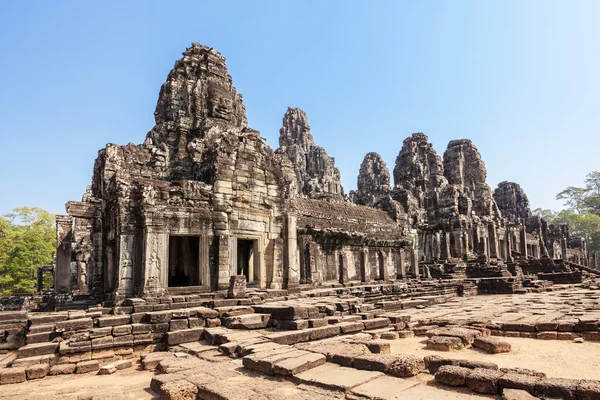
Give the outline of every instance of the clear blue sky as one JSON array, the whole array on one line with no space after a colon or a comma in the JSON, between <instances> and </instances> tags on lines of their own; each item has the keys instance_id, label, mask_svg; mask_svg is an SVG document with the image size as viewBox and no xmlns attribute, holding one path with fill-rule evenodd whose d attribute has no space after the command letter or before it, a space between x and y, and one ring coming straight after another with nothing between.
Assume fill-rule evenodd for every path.
<instances>
[{"instance_id":1,"label":"clear blue sky","mask_svg":"<svg viewBox=\"0 0 600 400\"><path fill-rule=\"evenodd\" d=\"M174 63L193 40L215 48L225 56L236 87L243 95L250 127L259 130L275 149L282 118L288 105L306 110L315 140L336 158L346 191L355 188L359 166L367 151L380 152L391 171L403 140L413 132L425 132L441 156L449 140L469 137L477 145L488 167L488 183L494 188L502 179L520 182L534 207L560 208L554 195L568 185L581 185L587 172L600 169L598 154L600 142L600 2L596 1L284 1L101 1L0 1L0 138L0 214L19 206L37 206L62 214L67 200L78 200L91 180L94 158L105 143L141 143L154 123L153 113L160 87Z\"/></svg>"}]
</instances>

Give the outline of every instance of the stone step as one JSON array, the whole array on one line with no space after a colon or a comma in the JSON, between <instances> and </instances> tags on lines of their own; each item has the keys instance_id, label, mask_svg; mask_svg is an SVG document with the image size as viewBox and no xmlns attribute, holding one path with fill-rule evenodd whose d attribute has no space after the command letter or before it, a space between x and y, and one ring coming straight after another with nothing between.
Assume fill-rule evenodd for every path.
<instances>
[{"instance_id":1,"label":"stone step","mask_svg":"<svg viewBox=\"0 0 600 400\"><path fill-rule=\"evenodd\" d=\"M385 375L381 372L370 371L364 370L359 370L352 368L344 367L331 363L324 363L324 364L300 373L293 376L293 381L299 384L304 384L322 387L328 389L340 391L346 391L380 377Z\"/></svg>"},{"instance_id":2,"label":"stone step","mask_svg":"<svg viewBox=\"0 0 600 400\"><path fill-rule=\"evenodd\" d=\"M18 351L18 358L25 358L39 356L43 355L54 354L59 347L59 343L40 343L38 344L32 344L21 347Z\"/></svg>"},{"instance_id":3,"label":"stone step","mask_svg":"<svg viewBox=\"0 0 600 400\"><path fill-rule=\"evenodd\" d=\"M258 314L246 314L229 317L223 317L221 320L223 326L227 328L234 329L262 329L266 328L269 323L271 316L270 314Z\"/></svg>"}]
</instances>

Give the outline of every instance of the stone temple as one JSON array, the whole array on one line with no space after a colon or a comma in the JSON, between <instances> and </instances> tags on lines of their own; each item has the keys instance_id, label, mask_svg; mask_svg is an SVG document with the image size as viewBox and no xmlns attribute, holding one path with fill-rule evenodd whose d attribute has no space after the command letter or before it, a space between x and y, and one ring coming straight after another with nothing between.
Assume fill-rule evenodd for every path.
<instances>
[{"instance_id":1,"label":"stone temple","mask_svg":"<svg viewBox=\"0 0 600 400\"><path fill-rule=\"evenodd\" d=\"M531 213L526 195L517 183L502 182L494 192L486 183L486 165L471 140L451 140L442 158L435 152L426 135L417 132L403 141L392 175L378 153L367 154L360 168L356 190L346 196L333 158L315 143L305 111L289 107L283 118L277 151L270 148L260 134L248 126L241 94L234 88L223 57L216 50L194 43L178 60L162 86L154 115L156 123L142 145L106 145L95 161L92 183L80 200L67 203L67 215L57 217L56 293L68 302L71 294L102 300L120 301L128 297L159 297L170 294L201 293L228 289L232 277L244 275L249 288L299 290L305 285L431 278L497 276L513 276L517 269L536 269L551 273L571 271L553 259L588 265L586 246L581 238L570 237L567 227L553 227Z\"/></svg>"},{"instance_id":2,"label":"stone temple","mask_svg":"<svg viewBox=\"0 0 600 400\"><path fill-rule=\"evenodd\" d=\"M600 277L596 254L588 254L585 240L570 235L568 226L553 226L531 213L528 198L517 183L503 182L493 191L486 182L487 170L480 154L470 139L452 140L440 158L424 133L414 133L403 141L392 172L377 152L367 153L358 172L357 189L346 194L333 158L315 142L305 111L289 107L283 117L278 149L272 150L258 132L248 127L242 97L234 88L223 57L213 49L194 43L175 64L160 92L155 113L156 124L141 145L108 145L98 152L92 182L80 200L66 203L67 215L57 217L57 249L55 265L39 267L39 287L44 273L54 273L54 287L34 295L0 300L0 398L80 400L162 399L167 400L358 400L498 398L509 400L546 399L600 399L599 361L600 323Z\"/></svg>"}]
</instances>

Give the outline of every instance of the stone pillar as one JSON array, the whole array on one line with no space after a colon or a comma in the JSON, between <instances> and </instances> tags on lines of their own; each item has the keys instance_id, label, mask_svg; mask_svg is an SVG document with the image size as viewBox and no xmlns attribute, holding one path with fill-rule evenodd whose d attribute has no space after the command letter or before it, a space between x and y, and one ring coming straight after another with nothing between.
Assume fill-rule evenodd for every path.
<instances>
[{"instance_id":1,"label":"stone pillar","mask_svg":"<svg viewBox=\"0 0 600 400\"><path fill-rule=\"evenodd\" d=\"M230 237L228 234L217 232L218 248L218 257L217 280L217 290L224 290L228 289L229 285L231 264L230 251Z\"/></svg>"},{"instance_id":2,"label":"stone pillar","mask_svg":"<svg viewBox=\"0 0 600 400\"><path fill-rule=\"evenodd\" d=\"M363 269L364 271L364 282L370 282L371 280L371 270L369 267L368 252L369 252L368 248L364 248L361 252L361 270L361 274L363 274Z\"/></svg>"},{"instance_id":3,"label":"stone pillar","mask_svg":"<svg viewBox=\"0 0 600 400\"><path fill-rule=\"evenodd\" d=\"M405 249L401 248L398 253L399 263L397 277L399 279L405 279L406 277L405 264L405 255L404 250Z\"/></svg>"},{"instance_id":4,"label":"stone pillar","mask_svg":"<svg viewBox=\"0 0 600 400\"><path fill-rule=\"evenodd\" d=\"M592 252L590 255L590 267L594 269L599 269L598 264L598 252Z\"/></svg>"},{"instance_id":5,"label":"stone pillar","mask_svg":"<svg viewBox=\"0 0 600 400\"><path fill-rule=\"evenodd\" d=\"M562 258L564 260L568 260L567 249L568 248L567 244L567 240L566 238L562 238L560 242L561 246Z\"/></svg>"},{"instance_id":6,"label":"stone pillar","mask_svg":"<svg viewBox=\"0 0 600 400\"><path fill-rule=\"evenodd\" d=\"M527 241L526 228L524 224L521 226L520 233L520 249L521 257L526 258L527 258L528 254L527 247Z\"/></svg>"},{"instance_id":7,"label":"stone pillar","mask_svg":"<svg viewBox=\"0 0 600 400\"><path fill-rule=\"evenodd\" d=\"M286 283L288 291L299 290L300 274L297 246L297 230L296 226L297 218L295 215L286 215L285 232L285 236L284 267L288 273L283 275L288 277Z\"/></svg>"},{"instance_id":8,"label":"stone pillar","mask_svg":"<svg viewBox=\"0 0 600 400\"><path fill-rule=\"evenodd\" d=\"M461 260L464 256L468 257L469 253L469 239L468 228L467 230L463 230L462 235L462 248L460 256Z\"/></svg>"},{"instance_id":9,"label":"stone pillar","mask_svg":"<svg viewBox=\"0 0 600 400\"><path fill-rule=\"evenodd\" d=\"M116 291L115 289L116 299L121 299L135 295L134 294L134 276L133 271L136 260L135 247L135 234L119 234L118 251L119 256L116 272L118 277Z\"/></svg>"},{"instance_id":10,"label":"stone pillar","mask_svg":"<svg viewBox=\"0 0 600 400\"><path fill-rule=\"evenodd\" d=\"M418 257L418 250L413 248L412 250L411 248L411 260L410 258L411 264L411 272L417 279L419 276Z\"/></svg>"},{"instance_id":11,"label":"stone pillar","mask_svg":"<svg viewBox=\"0 0 600 400\"><path fill-rule=\"evenodd\" d=\"M57 293L69 293L71 285L71 268L72 244L71 246L73 231L72 233L73 218L69 216L56 216L56 238L57 242L56 259L56 269L54 275L54 287Z\"/></svg>"},{"instance_id":12,"label":"stone pillar","mask_svg":"<svg viewBox=\"0 0 600 400\"><path fill-rule=\"evenodd\" d=\"M513 262L512 251L512 232L508 230L507 230L505 234L506 256L506 260L509 262Z\"/></svg>"},{"instance_id":13,"label":"stone pillar","mask_svg":"<svg viewBox=\"0 0 600 400\"><path fill-rule=\"evenodd\" d=\"M441 257L442 248L441 237L441 232L437 231L439 232L435 232L434 236L433 251L433 258L436 259L440 259Z\"/></svg>"},{"instance_id":14,"label":"stone pillar","mask_svg":"<svg viewBox=\"0 0 600 400\"><path fill-rule=\"evenodd\" d=\"M493 221L488 226L489 241L490 249L490 257L493 258L499 258L500 254L498 244L498 239L496 225Z\"/></svg>"},{"instance_id":15,"label":"stone pillar","mask_svg":"<svg viewBox=\"0 0 600 400\"><path fill-rule=\"evenodd\" d=\"M449 236L450 234L442 230L441 235L441 258L445 260L447 260L452 257L451 256L450 243Z\"/></svg>"}]
</instances>

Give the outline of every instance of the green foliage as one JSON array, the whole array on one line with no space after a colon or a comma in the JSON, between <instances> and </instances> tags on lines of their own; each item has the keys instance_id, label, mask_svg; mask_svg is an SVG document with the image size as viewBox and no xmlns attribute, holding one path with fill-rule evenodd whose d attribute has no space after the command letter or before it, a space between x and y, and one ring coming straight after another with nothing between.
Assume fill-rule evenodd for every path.
<instances>
[{"instance_id":1,"label":"green foliage","mask_svg":"<svg viewBox=\"0 0 600 400\"><path fill-rule=\"evenodd\" d=\"M568 224L571 236L581 236L585 238L588 244L588 251L600 251L600 171L593 171L586 176L584 187L577 187L571 186L560 192L555 198L565 200L566 209L558 212L546 209L537 209L533 211L533 215L538 215L544 218L550 223L555 225L562 224Z\"/></svg>"},{"instance_id":2,"label":"green foliage","mask_svg":"<svg viewBox=\"0 0 600 400\"><path fill-rule=\"evenodd\" d=\"M33 293L36 289L38 267L52 262L52 256L55 251L55 242L54 215L36 207L23 207L15 209L11 213L0 216L0 295L7 295L19 293Z\"/></svg>"}]
</instances>

